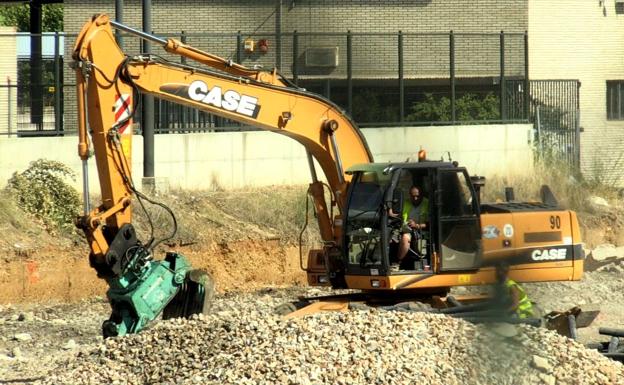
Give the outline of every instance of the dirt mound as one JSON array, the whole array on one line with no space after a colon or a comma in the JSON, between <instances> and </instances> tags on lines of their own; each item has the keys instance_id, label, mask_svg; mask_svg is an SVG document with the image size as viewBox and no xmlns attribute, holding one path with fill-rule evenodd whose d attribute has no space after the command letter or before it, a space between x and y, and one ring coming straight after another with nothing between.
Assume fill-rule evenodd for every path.
<instances>
[{"instance_id":1,"label":"dirt mound","mask_svg":"<svg viewBox=\"0 0 624 385\"><path fill-rule=\"evenodd\" d=\"M238 290L246 291L269 285L299 285L305 283L305 273L301 271L297 238L305 219L305 186L222 192L189 192L177 191L157 198L169 206L176 215L178 226L177 235L159 246L154 254L157 259L163 258L166 251L175 251L189 258L195 268L204 268L214 276L219 291ZM0 241L0 257L3 261L0 271L0 303L47 301L51 299L73 301L105 294L106 283L96 278L95 271L88 265L88 245L80 234L51 232L42 223L11 207L11 213L0 218L0 225L6 235ZM173 222L165 210L147 205L150 218L136 204L134 224L141 239L146 240L153 234L157 238L164 238L171 233ZM312 226L305 233L306 247L314 246L318 237L316 229ZM155 229L151 231L150 220Z\"/></svg>"}]
</instances>

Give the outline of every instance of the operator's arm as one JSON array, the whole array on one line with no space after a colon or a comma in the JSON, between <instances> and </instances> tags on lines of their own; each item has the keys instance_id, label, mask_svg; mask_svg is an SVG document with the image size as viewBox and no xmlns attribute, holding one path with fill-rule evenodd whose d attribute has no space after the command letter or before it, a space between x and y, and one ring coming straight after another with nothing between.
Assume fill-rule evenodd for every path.
<instances>
[{"instance_id":1,"label":"operator's arm","mask_svg":"<svg viewBox=\"0 0 624 385\"><path fill-rule=\"evenodd\" d=\"M407 224L411 229L418 230L426 230L427 228L427 223L425 222L421 223L417 223L414 219L409 219Z\"/></svg>"}]
</instances>

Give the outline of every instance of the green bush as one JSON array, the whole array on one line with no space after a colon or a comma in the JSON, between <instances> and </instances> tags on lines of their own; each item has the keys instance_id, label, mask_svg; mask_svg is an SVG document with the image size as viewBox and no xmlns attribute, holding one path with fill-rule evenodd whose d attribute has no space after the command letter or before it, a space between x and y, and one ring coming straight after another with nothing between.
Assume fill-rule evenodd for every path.
<instances>
[{"instance_id":1,"label":"green bush","mask_svg":"<svg viewBox=\"0 0 624 385\"><path fill-rule=\"evenodd\" d=\"M388 96L375 89L360 89L353 93L353 107L352 116L355 121L359 123L368 123L391 122L396 121L399 115L399 106L389 100Z\"/></svg>"},{"instance_id":2,"label":"green bush","mask_svg":"<svg viewBox=\"0 0 624 385\"><path fill-rule=\"evenodd\" d=\"M80 211L80 199L77 191L70 185L66 183L67 178L75 179L75 173L64 164L54 161L40 159L31 163L27 169L20 173L15 173L8 181L7 188L22 209L40 219L47 225L65 228L73 226L73 220Z\"/></svg>"},{"instance_id":3,"label":"green bush","mask_svg":"<svg viewBox=\"0 0 624 385\"><path fill-rule=\"evenodd\" d=\"M456 99L455 112L456 110L456 121L466 121L495 120L500 119L500 102L498 96L490 92L482 97L471 93L467 93ZM447 97L442 97L436 98L431 93L427 93L422 101L413 104L411 108L411 113L404 118L408 121L416 121L445 122L452 121L451 110L451 100Z\"/></svg>"}]
</instances>

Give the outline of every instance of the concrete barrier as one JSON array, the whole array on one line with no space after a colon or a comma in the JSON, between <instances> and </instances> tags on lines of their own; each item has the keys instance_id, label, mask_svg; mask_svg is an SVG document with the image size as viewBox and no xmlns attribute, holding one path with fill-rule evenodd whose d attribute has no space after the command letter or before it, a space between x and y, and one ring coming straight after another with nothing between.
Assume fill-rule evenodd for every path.
<instances>
[{"instance_id":1,"label":"concrete barrier","mask_svg":"<svg viewBox=\"0 0 624 385\"><path fill-rule=\"evenodd\" d=\"M229 132L157 135L155 139L155 170L157 179L166 183L172 188L196 189L233 188L252 186L303 184L311 181L304 148L292 139L269 132L256 131L252 132ZM400 162L415 156L421 147L427 150L430 159L448 159L448 154L462 165L468 167L469 173L488 176L499 175L522 175L532 172L531 124L509 124L505 125L486 125L367 128L362 130L376 161L381 162L393 161ZM81 186L80 176L81 164L77 154L77 137L17 138L0 137L0 187L4 186L14 172L25 170L30 162L42 158L60 161L74 169L78 177L74 184L77 189ZM139 186L143 170L142 137L135 135L132 149L134 180ZM90 165L90 187L93 193L99 191L95 162L92 158Z\"/></svg>"}]
</instances>

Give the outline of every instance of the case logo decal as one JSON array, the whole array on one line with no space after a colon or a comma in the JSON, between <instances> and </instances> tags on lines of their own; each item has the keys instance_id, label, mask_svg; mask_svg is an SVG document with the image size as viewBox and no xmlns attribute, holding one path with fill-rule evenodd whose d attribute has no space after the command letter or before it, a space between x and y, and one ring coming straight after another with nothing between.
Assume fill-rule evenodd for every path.
<instances>
[{"instance_id":1,"label":"case logo decal","mask_svg":"<svg viewBox=\"0 0 624 385\"><path fill-rule=\"evenodd\" d=\"M530 257L535 261L540 261L561 260L565 260L567 256L567 250L564 248L560 249L546 249L542 250L538 249L533 251Z\"/></svg>"}]
</instances>

